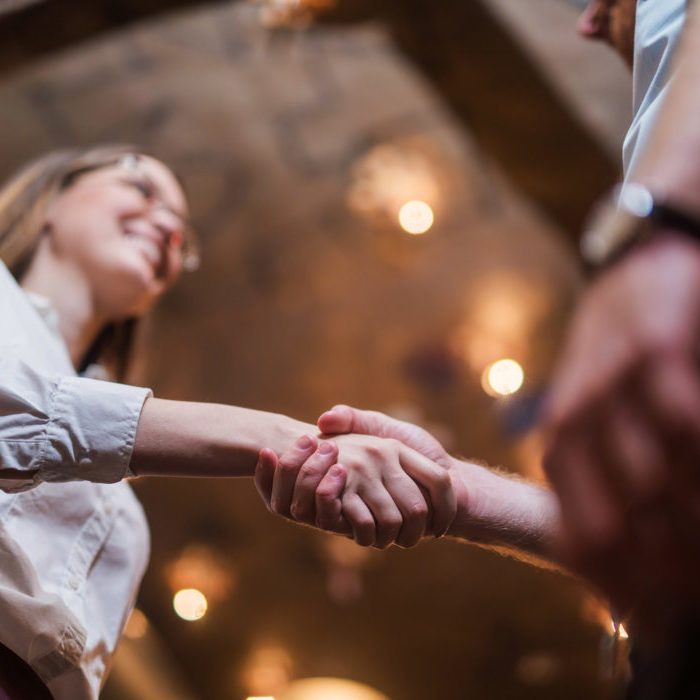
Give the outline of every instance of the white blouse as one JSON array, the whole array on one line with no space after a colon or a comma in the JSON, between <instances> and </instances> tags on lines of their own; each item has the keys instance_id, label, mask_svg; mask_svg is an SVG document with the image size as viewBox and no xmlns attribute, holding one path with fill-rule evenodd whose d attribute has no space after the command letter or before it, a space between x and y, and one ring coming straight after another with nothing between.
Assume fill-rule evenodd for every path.
<instances>
[{"instance_id":1,"label":"white blouse","mask_svg":"<svg viewBox=\"0 0 700 700\"><path fill-rule=\"evenodd\" d=\"M0 641L33 667L57 700L97 698L147 564L149 549L148 528L143 511L124 477L130 475L128 471L138 419L149 390L77 376L58 330L55 315L45 299L25 293L0 261Z\"/></svg>"}]
</instances>

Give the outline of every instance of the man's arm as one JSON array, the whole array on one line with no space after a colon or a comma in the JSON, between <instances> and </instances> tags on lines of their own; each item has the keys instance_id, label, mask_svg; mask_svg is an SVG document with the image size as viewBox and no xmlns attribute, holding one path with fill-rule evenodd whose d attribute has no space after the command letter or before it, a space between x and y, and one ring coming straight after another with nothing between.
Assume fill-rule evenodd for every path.
<instances>
[{"instance_id":1,"label":"man's arm","mask_svg":"<svg viewBox=\"0 0 700 700\"><path fill-rule=\"evenodd\" d=\"M546 422L549 443L544 465L561 501L565 548L569 562L604 589L621 612L634 614L647 639L660 639L676 620L700 609L700 479L700 374L697 355L700 344L700 243L672 229L656 231L651 240L633 250L597 279L584 295L575 315L551 392ZM689 12L676 70L652 140L631 179L647 184L654 194L700 219L700 19L696 3Z\"/></svg>"},{"instance_id":2,"label":"man's arm","mask_svg":"<svg viewBox=\"0 0 700 700\"><path fill-rule=\"evenodd\" d=\"M544 566L557 566L556 539L559 515L556 497L550 491L511 475L507 475L472 462L452 458L434 437L420 427L374 411L363 411L346 406L337 406L320 416L318 425L322 433L336 435L351 433L377 436L397 440L445 468L450 478L457 503L457 515L446 534L476 544L497 549L514 557ZM280 458L296 477L295 489L289 494L291 511L297 521L344 533L346 529L339 518L342 508L340 501L344 484L341 475L343 465L336 465L336 455L321 455L312 449L305 454L294 450ZM278 465L274 457L266 454L258 465L256 483L271 483ZM398 544L409 544L400 540Z\"/></svg>"}]
</instances>

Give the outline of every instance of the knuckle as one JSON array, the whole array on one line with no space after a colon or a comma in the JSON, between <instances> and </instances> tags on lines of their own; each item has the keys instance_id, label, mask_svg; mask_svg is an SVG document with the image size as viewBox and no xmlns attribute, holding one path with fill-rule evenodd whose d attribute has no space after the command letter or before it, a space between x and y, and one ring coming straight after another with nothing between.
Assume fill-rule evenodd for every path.
<instances>
[{"instance_id":1,"label":"knuckle","mask_svg":"<svg viewBox=\"0 0 700 700\"><path fill-rule=\"evenodd\" d=\"M329 503L334 502L336 495L331 484L323 484L319 485L316 491L316 498L324 503Z\"/></svg>"},{"instance_id":2,"label":"knuckle","mask_svg":"<svg viewBox=\"0 0 700 700\"><path fill-rule=\"evenodd\" d=\"M364 449L367 455L371 458L379 458L383 456L384 451L382 445L379 443L374 442L366 445Z\"/></svg>"},{"instance_id":3,"label":"knuckle","mask_svg":"<svg viewBox=\"0 0 700 700\"><path fill-rule=\"evenodd\" d=\"M311 463L307 463L302 466L299 470L299 479L305 480L314 478L318 476L322 471L318 464Z\"/></svg>"},{"instance_id":4,"label":"knuckle","mask_svg":"<svg viewBox=\"0 0 700 700\"><path fill-rule=\"evenodd\" d=\"M282 473L286 474L290 474L295 473L300 469L300 465L290 459L282 458L279 463L279 469Z\"/></svg>"},{"instance_id":5,"label":"knuckle","mask_svg":"<svg viewBox=\"0 0 700 700\"><path fill-rule=\"evenodd\" d=\"M442 491L447 491L451 490L452 482L449 473L446 471L442 470L436 473L434 478L434 482L437 488Z\"/></svg>"},{"instance_id":6,"label":"knuckle","mask_svg":"<svg viewBox=\"0 0 700 700\"><path fill-rule=\"evenodd\" d=\"M365 462L360 461L352 464L352 471L359 477L363 480L366 480L370 478L372 471Z\"/></svg>"},{"instance_id":7,"label":"knuckle","mask_svg":"<svg viewBox=\"0 0 700 700\"><path fill-rule=\"evenodd\" d=\"M395 438L391 437L385 439L386 447L393 452L398 453L402 446L401 442Z\"/></svg>"},{"instance_id":8,"label":"knuckle","mask_svg":"<svg viewBox=\"0 0 700 700\"><path fill-rule=\"evenodd\" d=\"M423 520L427 519L428 513L428 505L423 501L421 502L415 502L410 504L406 509L406 517L413 520Z\"/></svg>"}]
</instances>

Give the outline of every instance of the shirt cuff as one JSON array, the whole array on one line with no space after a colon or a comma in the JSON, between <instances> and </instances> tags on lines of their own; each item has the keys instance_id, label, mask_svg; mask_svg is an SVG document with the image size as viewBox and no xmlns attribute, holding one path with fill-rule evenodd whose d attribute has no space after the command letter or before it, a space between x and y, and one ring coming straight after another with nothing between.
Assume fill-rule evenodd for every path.
<instances>
[{"instance_id":1,"label":"shirt cuff","mask_svg":"<svg viewBox=\"0 0 700 700\"><path fill-rule=\"evenodd\" d=\"M129 469L139 417L145 400L152 395L150 389L130 386L80 377L63 377L58 381L53 398L51 417L47 430L46 452L40 460L40 478L44 481L61 481L84 480L103 483L113 483L133 475Z\"/></svg>"}]
</instances>

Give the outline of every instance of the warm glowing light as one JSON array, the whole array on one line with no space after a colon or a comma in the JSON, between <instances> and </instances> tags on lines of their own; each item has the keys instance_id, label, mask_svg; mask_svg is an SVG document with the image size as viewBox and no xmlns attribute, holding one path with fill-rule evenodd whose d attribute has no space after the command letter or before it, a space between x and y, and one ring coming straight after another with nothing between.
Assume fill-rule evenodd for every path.
<instances>
[{"instance_id":1,"label":"warm glowing light","mask_svg":"<svg viewBox=\"0 0 700 700\"><path fill-rule=\"evenodd\" d=\"M241 680L244 687L251 697L268 698L279 698L281 691L287 687L293 670L293 661L287 650L276 644L268 642L253 649L243 667Z\"/></svg>"},{"instance_id":2,"label":"warm glowing light","mask_svg":"<svg viewBox=\"0 0 700 700\"><path fill-rule=\"evenodd\" d=\"M146 617L140 610L134 609L130 615L125 628L125 634L128 638L137 639L144 637L148 630L148 622Z\"/></svg>"},{"instance_id":3,"label":"warm glowing light","mask_svg":"<svg viewBox=\"0 0 700 700\"><path fill-rule=\"evenodd\" d=\"M432 226L434 222L434 214L432 209L426 202L418 200L413 200L404 204L401 208L399 214L399 222L402 228L408 233L416 235L422 234L428 231Z\"/></svg>"},{"instance_id":4,"label":"warm glowing light","mask_svg":"<svg viewBox=\"0 0 700 700\"><path fill-rule=\"evenodd\" d=\"M183 550L178 558L165 568L165 577L172 592L185 589L195 589L202 592L207 599L212 605L230 596L235 589L237 578L235 569L231 562L209 547L202 545L192 545Z\"/></svg>"},{"instance_id":5,"label":"warm glowing light","mask_svg":"<svg viewBox=\"0 0 700 700\"><path fill-rule=\"evenodd\" d=\"M619 630L619 639L628 639L629 636L627 631L622 623L617 623L613 620L610 621L611 630L614 635L616 631L616 624L617 626L617 630Z\"/></svg>"},{"instance_id":6,"label":"warm glowing light","mask_svg":"<svg viewBox=\"0 0 700 700\"><path fill-rule=\"evenodd\" d=\"M482 377L482 385L485 391L490 395L494 395L507 396L515 393L521 388L524 381L524 373L522 367L515 361L511 359L504 359L498 361L487 367Z\"/></svg>"},{"instance_id":7,"label":"warm glowing light","mask_svg":"<svg viewBox=\"0 0 700 700\"><path fill-rule=\"evenodd\" d=\"M385 695L363 684L339 678L308 678L300 680L293 681L284 692L278 695L278 700L389 700Z\"/></svg>"},{"instance_id":8,"label":"warm glowing light","mask_svg":"<svg viewBox=\"0 0 700 700\"><path fill-rule=\"evenodd\" d=\"M247 700L274 700L276 699L272 696L250 696L245 699Z\"/></svg>"},{"instance_id":9,"label":"warm glowing light","mask_svg":"<svg viewBox=\"0 0 700 700\"><path fill-rule=\"evenodd\" d=\"M184 589L177 592L173 599L173 606L177 614L183 619L189 621L194 621L200 619L206 614L207 608L207 599L198 589Z\"/></svg>"}]
</instances>

